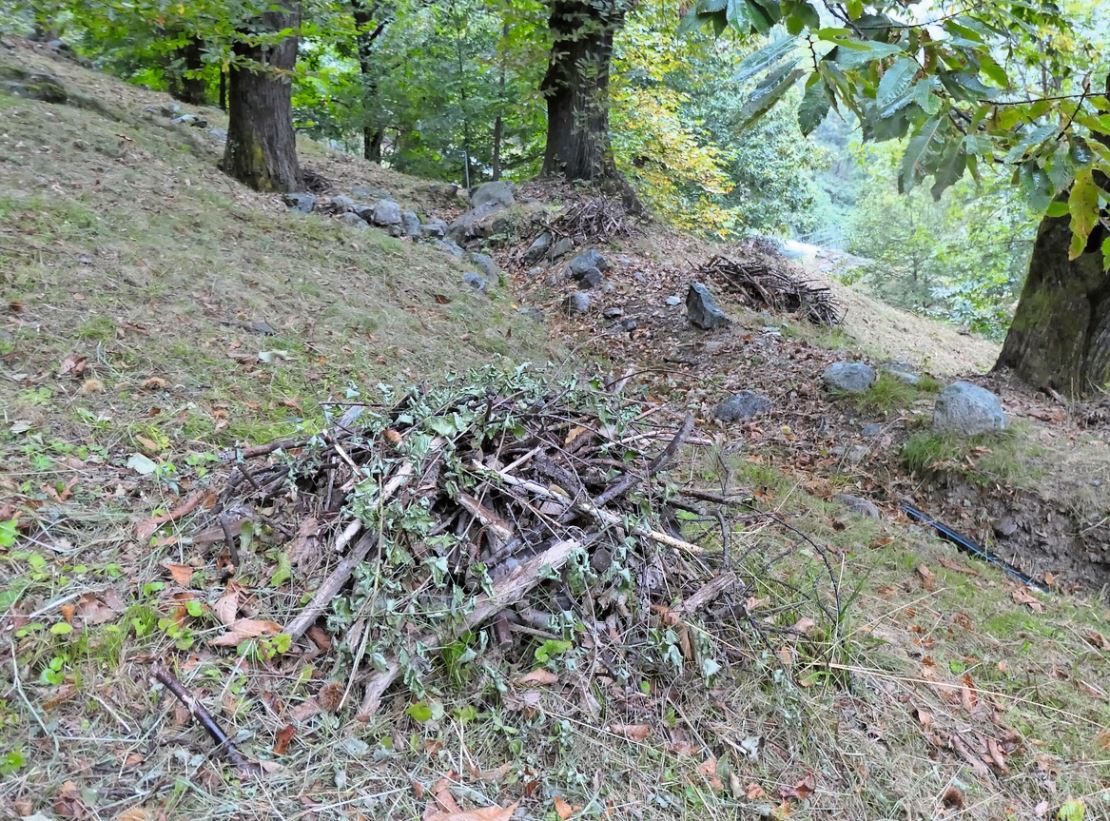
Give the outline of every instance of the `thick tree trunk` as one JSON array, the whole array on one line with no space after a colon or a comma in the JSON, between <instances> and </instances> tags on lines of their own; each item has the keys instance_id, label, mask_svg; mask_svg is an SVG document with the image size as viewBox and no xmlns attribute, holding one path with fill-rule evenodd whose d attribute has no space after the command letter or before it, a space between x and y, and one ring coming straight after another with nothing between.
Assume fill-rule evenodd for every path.
<instances>
[{"instance_id":1,"label":"thick tree trunk","mask_svg":"<svg viewBox=\"0 0 1110 821\"><path fill-rule=\"evenodd\" d=\"M1052 388L1072 398L1110 389L1110 271L1104 270L1101 246L1109 233L1104 219L1092 231L1083 254L1074 260L1067 259L1071 237L1069 219L1044 217L1039 227L1024 288L995 369L1010 368L1024 381L1034 386ZM1094 181L1105 190L1110 184L1106 176L1096 172ZM1105 81L1106 97L1110 101L1110 78L1109 74ZM1110 146L1110 138L1101 137L1102 141Z\"/></svg>"},{"instance_id":2,"label":"thick tree trunk","mask_svg":"<svg viewBox=\"0 0 1110 821\"><path fill-rule=\"evenodd\" d=\"M594 180L617 177L609 136L608 91L614 34L623 22L624 0L553 0L549 22L554 38L548 69L541 88L547 99L548 127L543 173L547 175L562 175L571 180Z\"/></svg>"},{"instance_id":3,"label":"thick tree trunk","mask_svg":"<svg viewBox=\"0 0 1110 821\"><path fill-rule=\"evenodd\" d=\"M203 55L204 41L199 37L191 37L186 45L179 50L177 56L181 66L180 71L176 71L171 81L170 93L181 101L191 105L203 105L207 103L207 81L198 73L204 70Z\"/></svg>"},{"instance_id":4,"label":"thick tree trunk","mask_svg":"<svg viewBox=\"0 0 1110 821\"><path fill-rule=\"evenodd\" d=\"M229 78L229 124L223 168L226 173L258 191L294 191L301 187L303 182L296 152L295 135L292 122L291 75L297 58L298 40L294 35L274 44L255 46L241 41L234 45L236 59L250 61L249 67L233 63ZM271 34L299 24L299 5L287 1L279 11L266 12L256 19L254 31Z\"/></svg>"},{"instance_id":5,"label":"thick tree trunk","mask_svg":"<svg viewBox=\"0 0 1110 821\"><path fill-rule=\"evenodd\" d=\"M995 369L1010 368L1025 382L1038 387L1051 388L1069 396L1079 396L1110 387L1110 274L1103 269L1100 246L1106 230L1096 228L1083 255L1072 261L1067 258L1071 235L1068 218L1044 218L1040 225L1025 286Z\"/></svg>"},{"instance_id":6,"label":"thick tree trunk","mask_svg":"<svg viewBox=\"0 0 1110 821\"><path fill-rule=\"evenodd\" d=\"M373 63L374 43L383 33L392 18L378 0L351 0L352 15L356 26L356 49L364 90L364 106L368 111L377 96L377 77ZM363 128L364 159L380 164L382 159L382 145L384 138L384 130L381 126L367 121Z\"/></svg>"},{"instance_id":7,"label":"thick tree trunk","mask_svg":"<svg viewBox=\"0 0 1110 821\"><path fill-rule=\"evenodd\" d=\"M364 159L381 165L382 157L382 150L384 139L384 130L371 126L365 126L363 132Z\"/></svg>"}]
</instances>

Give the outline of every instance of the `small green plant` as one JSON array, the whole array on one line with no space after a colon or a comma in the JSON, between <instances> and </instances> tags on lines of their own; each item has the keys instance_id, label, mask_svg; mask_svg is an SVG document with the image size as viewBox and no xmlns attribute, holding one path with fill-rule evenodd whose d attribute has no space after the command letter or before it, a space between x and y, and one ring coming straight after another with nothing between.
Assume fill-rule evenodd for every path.
<instances>
[{"instance_id":1,"label":"small green plant","mask_svg":"<svg viewBox=\"0 0 1110 821\"><path fill-rule=\"evenodd\" d=\"M1008 484L1037 477L1040 470L1031 458L1036 455L1036 449L1027 441L1021 428L1012 428L996 434L966 437L932 431L922 431L911 436L903 445L901 455L906 467L918 474L943 474L960 475L977 485Z\"/></svg>"},{"instance_id":2,"label":"small green plant","mask_svg":"<svg viewBox=\"0 0 1110 821\"><path fill-rule=\"evenodd\" d=\"M865 411L884 414L906 408L914 402L918 395L918 390L914 386L894 375L884 371L880 373L876 380L867 391L859 394L846 394L845 396L852 398L860 409Z\"/></svg>"}]
</instances>

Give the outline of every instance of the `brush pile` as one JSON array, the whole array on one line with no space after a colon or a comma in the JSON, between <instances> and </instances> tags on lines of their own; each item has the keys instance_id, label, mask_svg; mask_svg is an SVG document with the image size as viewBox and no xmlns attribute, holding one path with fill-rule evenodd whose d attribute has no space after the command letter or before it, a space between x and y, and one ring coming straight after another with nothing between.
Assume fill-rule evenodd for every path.
<instances>
[{"instance_id":1,"label":"brush pile","mask_svg":"<svg viewBox=\"0 0 1110 821\"><path fill-rule=\"evenodd\" d=\"M753 253L739 260L719 255L712 258L700 268L700 274L713 277L741 296L749 307L758 310L767 309L775 312L798 313L817 325L834 326L841 322L843 315L828 287L806 281L780 254Z\"/></svg>"},{"instance_id":2,"label":"brush pile","mask_svg":"<svg viewBox=\"0 0 1110 821\"><path fill-rule=\"evenodd\" d=\"M375 717L386 691L400 680L417 696L424 694L435 670L464 681L492 654L514 667L574 659L573 668L597 670L616 686L634 691L641 680L691 669L708 679L723 669L750 624L755 624L754 540L740 556L724 532L709 551L685 538L677 523L711 522L704 534L716 533L717 522L660 481L694 426L688 415L677 428L653 424L660 407L645 411L602 389L572 383L554 386L522 369L512 374L487 373L459 379L437 389L412 389L379 405L353 405L326 434L237 452L238 463L215 509L216 523L229 531L228 516L253 521L254 533L267 533L292 570L293 594L271 599L275 612L260 614L280 624L294 651L322 634L348 655L351 682L362 684L361 720ZM685 627L697 616L705 616L713 629ZM228 537L229 562L239 562ZM726 633L728 651L713 638Z\"/></svg>"}]
</instances>

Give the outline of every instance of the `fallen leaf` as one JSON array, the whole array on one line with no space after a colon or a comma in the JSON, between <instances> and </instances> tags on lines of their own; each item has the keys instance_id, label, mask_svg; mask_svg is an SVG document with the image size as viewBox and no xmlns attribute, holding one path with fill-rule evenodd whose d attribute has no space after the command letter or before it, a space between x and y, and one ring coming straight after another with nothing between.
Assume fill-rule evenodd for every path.
<instances>
[{"instance_id":1,"label":"fallen leaf","mask_svg":"<svg viewBox=\"0 0 1110 821\"><path fill-rule=\"evenodd\" d=\"M753 801L765 797L766 793L761 786L755 783L750 783L745 789L744 795L748 800Z\"/></svg>"},{"instance_id":2,"label":"fallen leaf","mask_svg":"<svg viewBox=\"0 0 1110 821\"><path fill-rule=\"evenodd\" d=\"M560 796L556 796L554 800L554 809L560 821L566 821L576 812L581 808L570 804Z\"/></svg>"},{"instance_id":3,"label":"fallen leaf","mask_svg":"<svg viewBox=\"0 0 1110 821\"><path fill-rule=\"evenodd\" d=\"M488 770L481 770L471 765L468 766L467 771L468 776L473 780L484 782L498 782L503 780L508 774L512 768L511 762L506 762L498 767ZM432 754L430 749L428 754Z\"/></svg>"},{"instance_id":4,"label":"fallen leaf","mask_svg":"<svg viewBox=\"0 0 1110 821\"><path fill-rule=\"evenodd\" d=\"M949 785L942 795L942 805L948 809L963 810L965 806L965 800L962 792L956 785Z\"/></svg>"},{"instance_id":5,"label":"fallen leaf","mask_svg":"<svg viewBox=\"0 0 1110 821\"><path fill-rule=\"evenodd\" d=\"M699 774L706 779L712 789L717 792L724 792L724 784L717 773L717 757L711 756L698 766L697 770Z\"/></svg>"},{"instance_id":6,"label":"fallen leaf","mask_svg":"<svg viewBox=\"0 0 1110 821\"><path fill-rule=\"evenodd\" d=\"M1093 646L1104 651L1110 651L1110 641L1102 634L1098 631L1093 629L1088 629L1083 632L1084 639Z\"/></svg>"},{"instance_id":7,"label":"fallen leaf","mask_svg":"<svg viewBox=\"0 0 1110 821\"><path fill-rule=\"evenodd\" d=\"M441 813L425 817L425 821L509 821L515 812L519 802L515 802L507 807L499 807L495 806L473 810Z\"/></svg>"},{"instance_id":8,"label":"fallen leaf","mask_svg":"<svg viewBox=\"0 0 1110 821\"><path fill-rule=\"evenodd\" d=\"M213 607L213 611L223 626L230 626L236 621L239 604L239 592L237 588L230 588L223 594L222 594Z\"/></svg>"},{"instance_id":9,"label":"fallen leaf","mask_svg":"<svg viewBox=\"0 0 1110 821\"><path fill-rule=\"evenodd\" d=\"M645 740L651 733L651 729L649 725L645 724L613 724L607 728L609 732L637 742Z\"/></svg>"},{"instance_id":10,"label":"fallen leaf","mask_svg":"<svg viewBox=\"0 0 1110 821\"><path fill-rule=\"evenodd\" d=\"M1027 605L1033 612L1041 613L1044 609L1044 605L1039 600L1029 593L1027 589L1023 587L1019 587L1012 591L1011 596L1015 603Z\"/></svg>"},{"instance_id":11,"label":"fallen leaf","mask_svg":"<svg viewBox=\"0 0 1110 821\"><path fill-rule=\"evenodd\" d=\"M323 629L318 626L314 625L306 631L306 634L311 641L316 644L320 651L326 653L331 649L332 641L328 633Z\"/></svg>"},{"instance_id":12,"label":"fallen leaf","mask_svg":"<svg viewBox=\"0 0 1110 821\"><path fill-rule=\"evenodd\" d=\"M780 787L779 792L781 797L786 798L796 798L800 800L805 800L815 792L816 782L815 774L811 771L800 781L792 787L784 786Z\"/></svg>"},{"instance_id":13,"label":"fallen leaf","mask_svg":"<svg viewBox=\"0 0 1110 821\"><path fill-rule=\"evenodd\" d=\"M78 393L82 395L87 395L103 391L105 386L103 382L96 378L89 378L84 381Z\"/></svg>"},{"instance_id":14,"label":"fallen leaf","mask_svg":"<svg viewBox=\"0 0 1110 821\"><path fill-rule=\"evenodd\" d=\"M210 640L209 645L220 647L237 647L244 641L265 636L276 635L282 631L282 626L273 621L242 618L230 625L228 631Z\"/></svg>"},{"instance_id":15,"label":"fallen leaf","mask_svg":"<svg viewBox=\"0 0 1110 821\"><path fill-rule=\"evenodd\" d=\"M280 756L285 755L289 745L296 733L295 727L291 724L286 724L276 735L273 750L274 754Z\"/></svg>"},{"instance_id":16,"label":"fallen leaf","mask_svg":"<svg viewBox=\"0 0 1110 821\"><path fill-rule=\"evenodd\" d=\"M148 457L139 453L135 453L127 461L126 466L137 473L144 476L151 475L158 469L158 465Z\"/></svg>"},{"instance_id":17,"label":"fallen leaf","mask_svg":"<svg viewBox=\"0 0 1110 821\"><path fill-rule=\"evenodd\" d=\"M922 727L927 728L931 726L934 722L934 717L932 713L921 708L915 708L915 716Z\"/></svg>"},{"instance_id":18,"label":"fallen leaf","mask_svg":"<svg viewBox=\"0 0 1110 821\"><path fill-rule=\"evenodd\" d=\"M551 685L556 684L559 680L558 675L551 671L544 668L538 668L515 679L515 683L522 685Z\"/></svg>"},{"instance_id":19,"label":"fallen leaf","mask_svg":"<svg viewBox=\"0 0 1110 821\"><path fill-rule=\"evenodd\" d=\"M165 563L161 566L168 571L174 582L180 585L185 586L190 583L195 571L193 567L187 565L171 563Z\"/></svg>"},{"instance_id":20,"label":"fallen leaf","mask_svg":"<svg viewBox=\"0 0 1110 821\"><path fill-rule=\"evenodd\" d=\"M72 604L64 604L59 607L59 610L66 623L72 625L76 609L76 606Z\"/></svg>"},{"instance_id":21,"label":"fallen leaf","mask_svg":"<svg viewBox=\"0 0 1110 821\"><path fill-rule=\"evenodd\" d=\"M962 677L962 682L964 686L961 689L961 698L964 709L968 712L973 712L978 703L978 698L975 686L970 674L965 673Z\"/></svg>"},{"instance_id":22,"label":"fallen leaf","mask_svg":"<svg viewBox=\"0 0 1110 821\"><path fill-rule=\"evenodd\" d=\"M143 390L152 391L161 390L165 390L169 388L169 384L165 379L158 377L150 377L143 382L141 386Z\"/></svg>"},{"instance_id":23,"label":"fallen leaf","mask_svg":"<svg viewBox=\"0 0 1110 821\"><path fill-rule=\"evenodd\" d=\"M801 635L805 636L815 628L817 624L814 619L808 617L804 617L799 619L792 628L793 631Z\"/></svg>"},{"instance_id":24,"label":"fallen leaf","mask_svg":"<svg viewBox=\"0 0 1110 821\"><path fill-rule=\"evenodd\" d=\"M115 816L114 821L149 821L152 817L149 811L140 806L135 806L124 810Z\"/></svg>"},{"instance_id":25,"label":"fallen leaf","mask_svg":"<svg viewBox=\"0 0 1110 821\"><path fill-rule=\"evenodd\" d=\"M581 436L590 432L589 429L582 426L576 426L571 428L568 432L564 442L564 446L568 446Z\"/></svg>"},{"instance_id":26,"label":"fallen leaf","mask_svg":"<svg viewBox=\"0 0 1110 821\"><path fill-rule=\"evenodd\" d=\"M924 564L918 564L915 569L921 579L923 587L928 591L933 591L936 587L936 578L932 571Z\"/></svg>"},{"instance_id":27,"label":"fallen leaf","mask_svg":"<svg viewBox=\"0 0 1110 821\"><path fill-rule=\"evenodd\" d=\"M143 520L136 525L136 538L142 541L149 539L162 524L174 521L190 513L199 507L208 507L215 503L217 496L214 490L208 489L193 494L176 507L165 514ZM143 456L146 461L153 465L150 460ZM128 466L133 467L129 461Z\"/></svg>"},{"instance_id":28,"label":"fallen leaf","mask_svg":"<svg viewBox=\"0 0 1110 821\"><path fill-rule=\"evenodd\" d=\"M947 557L940 557L937 562L944 567L959 573L971 576L979 576L977 571L965 565Z\"/></svg>"},{"instance_id":29,"label":"fallen leaf","mask_svg":"<svg viewBox=\"0 0 1110 821\"><path fill-rule=\"evenodd\" d=\"M83 356L79 356L75 354L69 354L62 361L57 372L57 376L60 377L67 375L71 375L76 378L81 376L87 368L87 358Z\"/></svg>"}]
</instances>

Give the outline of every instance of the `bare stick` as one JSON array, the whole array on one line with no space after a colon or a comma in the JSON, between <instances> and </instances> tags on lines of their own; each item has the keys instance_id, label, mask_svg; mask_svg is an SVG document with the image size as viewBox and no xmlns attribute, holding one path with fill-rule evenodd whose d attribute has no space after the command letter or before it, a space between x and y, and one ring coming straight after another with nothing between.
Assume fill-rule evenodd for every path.
<instances>
[{"instance_id":1,"label":"bare stick","mask_svg":"<svg viewBox=\"0 0 1110 821\"><path fill-rule=\"evenodd\" d=\"M645 478L649 478L667 466L674 457L683 442L693 430L694 420L692 414L687 413L679 429L664 450L648 466ZM641 477L629 471L594 500L594 505L599 508L628 492L638 481L642 481Z\"/></svg>"},{"instance_id":2,"label":"bare stick","mask_svg":"<svg viewBox=\"0 0 1110 821\"><path fill-rule=\"evenodd\" d=\"M161 683L188 709L191 714L217 744L217 749L222 749L230 763L244 775L262 775L261 765L246 758L239 752L230 739L202 704L161 664L155 664L152 670L153 676Z\"/></svg>"},{"instance_id":3,"label":"bare stick","mask_svg":"<svg viewBox=\"0 0 1110 821\"><path fill-rule=\"evenodd\" d=\"M708 582L670 611L680 617L688 616L714 599L736 583L739 579L734 572L726 572Z\"/></svg>"},{"instance_id":4,"label":"bare stick","mask_svg":"<svg viewBox=\"0 0 1110 821\"><path fill-rule=\"evenodd\" d=\"M541 572L545 567L557 572L566 562L572 553L582 545L580 540L568 539L558 542L517 567L510 575L495 584L491 595L479 598L473 610L445 634L430 634L423 637L419 642L432 646L444 645L496 615L505 608L518 602L533 588L542 581ZM356 718L364 722L370 720L377 712L384 694L401 675L401 666L396 658L388 659L385 669L374 673L367 682L364 698Z\"/></svg>"}]
</instances>

